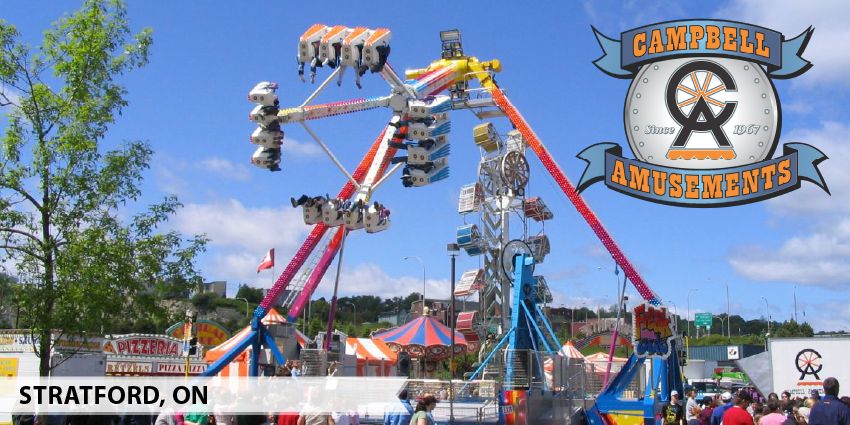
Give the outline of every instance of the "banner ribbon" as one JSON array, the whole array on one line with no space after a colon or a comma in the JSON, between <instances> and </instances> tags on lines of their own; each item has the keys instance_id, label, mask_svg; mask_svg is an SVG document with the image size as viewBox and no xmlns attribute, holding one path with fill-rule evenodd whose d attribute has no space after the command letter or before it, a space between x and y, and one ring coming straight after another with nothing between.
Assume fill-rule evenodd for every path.
<instances>
[{"instance_id":1,"label":"banner ribbon","mask_svg":"<svg viewBox=\"0 0 850 425\"><path fill-rule=\"evenodd\" d=\"M633 78L638 69L645 64L672 58L718 56L735 58L765 65L771 78L784 79L795 77L811 67L811 63L801 56L814 30L811 26L794 38L787 41L781 33L762 27L738 22L721 20L680 20L644 26L623 32L620 40L609 38L593 27L594 33L604 54L593 63L604 72L616 78Z\"/></svg>"},{"instance_id":2,"label":"banner ribbon","mask_svg":"<svg viewBox=\"0 0 850 425\"><path fill-rule=\"evenodd\" d=\"M588 163L576 188L580 192L597 182L604 181L609 188L637 198L670 205L689 207L724 207L767 199L799 189L803 180L813 183L829 194L829 190L817 166L828 157L812 145L801 143L788 143L784 145L783 156L737 167L714 169L686 169L661 166L623 157L621 147L614 143L598 143L584 150L576 156Z\"/></svg>"}]
</instances>

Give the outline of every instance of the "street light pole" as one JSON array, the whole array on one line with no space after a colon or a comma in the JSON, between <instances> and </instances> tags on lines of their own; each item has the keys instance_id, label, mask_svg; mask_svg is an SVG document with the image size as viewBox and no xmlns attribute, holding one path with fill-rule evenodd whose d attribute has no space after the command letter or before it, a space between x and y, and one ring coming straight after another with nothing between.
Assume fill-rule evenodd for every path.
<instances>
[{"instance_id":1,"label":"street light pole","mask_svg":"<svg viewBox=\"0 0 850 425\"><path fill-rule=\"evenodd\" d=\"M425 301L426 279L426 270L425 265L423 261L420 257L416 256L404 256L404 260L414 259L418 261L421 265L422 269L423 289L421 299L421 308L422 316L424 316L425 310Z\"/></svg>"},{"instance_id":2,"label":"street light pole","mask_svg":"<svg viewBox=\"0 0 850 425\"><path fill-rule=\"evenodd\" d=\"M244 300L246 305L246 312L245 314L247 318L249 314L249 307L248 300L245 298L243 298L239 297L241 298L236 298L234 299L240 300Z\"/></svg>"},{"instance_id":3,"label":"street light pole","mask_svg":"<svg viewBox=\"0 0 850 425\"><path fill-rule=\"evenodd\" d=\"M793 296L794 306L794 321L797 323L799 323L797 313L797 301L796 292L797 286L795 283L794 288Z\"/></svg>"},{"instance_id":4,"label":"street light pole","mask_svg":"<svg viewBox=\"0 0 850 425\"><path fill-rule=\"evenodd\" d=\"M672 300L668 300L668 304L669 302L674 308L674 318L675 316L674 324L675 330L678 335L678 319L679 321L678 310L676 304Z\"/></svg>"},{"instance_id":5,"label":"street light pole","mask_svg":"<svg viewBox=\"0 0 850 425\"><path fill-rule=\"evenodd\" d=\"M688 337L692 336L691 335L690 331L691 325L691 318L690 309L689 298L691 293L694 292L698 292L698 288L693 288L689 290L687 297L687 322L688 326L687 327Z\"/></svg>"},{"instance_id":6,"label":"street light pole","mask_svg":"<svg viewBox=\"0 0 850 425\"><path fill-rule=\"evenodd\" d=\"M769 307L769 303L766 297L762 296L761 295L761 299L764 300L766 307L766 313L767 329L767 333L770 334L770 318Z\"/></svg>"},{"instance_id":7,"label":"street light pole","mask_svg":"<svg viewBox=\"0 0 850 425\"><path fill-rule=\"evenodd\" d=\"M453 380L455 371L454 356L455 335L456 331L455 308L456 262L456 258L459 250L458 244L454 243L447 244L447 250L451 258L451 274L450 315L449 319L451 326L450 360L449 367L450 371L449 388L449 402L450 412L449 423L454 424L455 420L453 413L453 405L454 393Z\"/></svg>"},{"instance_id":8,"label":"street light pole","mask_svg":"<svg viewBox=\"0 0 850 425\"><path fill-rule=\"evenodd\" d=\"M357 325L357 308L355 304L351 302L346 302L346 305L348 305L352 306L354 315L353 320L355 325Z\"/></svg>"},{"instance_id":9,"label":"street light pole","mask_svg":"<svg viewBox=\"0 0 850 425\"><path fill-rule=\"evenodd\" d=\"M727 335L731 340L731 315L730 310L729 291L728 282L724 282L724 284L726 288L727 310Z\"/></svg>"}]
</instances>

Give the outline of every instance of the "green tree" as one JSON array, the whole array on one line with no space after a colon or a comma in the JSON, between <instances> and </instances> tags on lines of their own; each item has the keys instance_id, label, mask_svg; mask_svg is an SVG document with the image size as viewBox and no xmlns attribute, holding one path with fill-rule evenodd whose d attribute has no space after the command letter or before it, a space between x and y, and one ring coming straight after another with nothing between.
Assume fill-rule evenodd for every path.
<instances>
[{"instance_id":1,"label":"green tree","mask_svg":"<svg viewBox=\"0 0 850 425\"><path fill-rule=\"evenodd\" d=\"M247 299L249 303L257 304L261 302L263 298L263 292L261 288L254 288L244 284L240 285L235 298L243 298Z\"/></svg>"},{"instance_id":2,"label":"green tree","mask_svg":"<svg viewBox=\"0 0 850 425\"><path fill-rule=\"evenodd\" d=\"M31 328L39 343L35 350L40 357L40 375L49 374L53 329L62 329L64 335L83 335L88 332L100 332L118 316L139 313L165 315L158 300L165 290L200 284L193 258L204 248L205 238L197 237L187 240L175 232L159 233L158 228L181 204L172 196L124 220L118 213L139 198L143 170L147 169L152 153L150 145L136 140L104 147L108 129L126 104L126 89L117 81L120 76L147 63L152 32L146 29L132 36L127 22L125 5L119 0L86 0L79 10L58 20L45 32L40 47L23 43L15 26L0 20L0 100L7 106L6 123L0 142L0 249L15 263L20 281L16 295L22 309L22 324Z\"/></svg>"},{"instance_id":3,"label":"green tree","mask_svg":"<svg viewBox=\"0 0 850 425\"><path fill-rule=\"evenodd\" d=\"M4 273L0 273L0 327L10 328L14 326L12 317L17 314L16 303L14 292L16 281L13 277Z\"/></svg>"}]
</instances>

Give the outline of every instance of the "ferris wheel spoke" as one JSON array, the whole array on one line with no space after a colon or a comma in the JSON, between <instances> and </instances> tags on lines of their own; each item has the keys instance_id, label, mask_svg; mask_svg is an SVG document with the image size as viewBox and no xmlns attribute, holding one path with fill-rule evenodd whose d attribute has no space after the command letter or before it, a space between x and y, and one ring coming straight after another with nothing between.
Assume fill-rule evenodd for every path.
<instances>
[{"instance_id":1,"label":"ferris wheel spoke","mask_svg":"<svg viewBox=\"0 0 850 425\"><path fill-rule=\"evenodd\" d=\"M681 84L680 83L677 87L678 90L681 90L693 96L698 96L698 95L697 91L695 91Z\"/></svg>"},{"instance_id":2,"label":"ferris wheel spoke","mask_svg":"<svg viewBox=\"0 0 850 425\"><path fill-rule=\"evenodd\" d=\"M721 84L721 85L714 88L706 92L705 93L706 96L710 96L718 92L726 89L726 88L725 84Z\"/></svg>"},{"instance_id":3,"label":"ferris wheel spoke","mask_svg":"<svg viewBox=\"0 0 850 425\"><path fill-rule=\"evenodd\" d=\"M683 107L693 103L697 101L700 98L695 96L687 100L677 104L678 107Z\"/></svg>"}]
</instances>

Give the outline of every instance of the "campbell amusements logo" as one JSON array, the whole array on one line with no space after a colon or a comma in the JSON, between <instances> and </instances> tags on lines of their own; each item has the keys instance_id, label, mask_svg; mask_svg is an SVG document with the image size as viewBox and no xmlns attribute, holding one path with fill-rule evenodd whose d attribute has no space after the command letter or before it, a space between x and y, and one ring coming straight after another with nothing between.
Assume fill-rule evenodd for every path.
<instances>
[{"instance_id":1,"label":"campbell amusements logo","mask_svg":"<svg viewBox=\"0 0 850 425\"><path fill-rule=\"evenodd\" d=\"M772 79L789 79L804 73L812 65L801 56L813 32L811 27L789 41L780 33L766 28L737 22L717 20L683 20L650 25L623 32L619 41L593 30L605 54L593 63L602 70L615 78L632 79L624 107L625 130L634 159L622 157L622 147L613 143L599 143L584 150L577 156L589 163L577 187L580 192L599 180L608 187L631 196L659 203L687 207L720 207L759 201L796 190L805 179L830 192L817 167L826 156L815 147L802 143L784 143L781 156L774 158L781 130L781 107Z\"/></svg>"}]
</instances>

